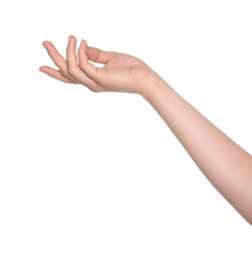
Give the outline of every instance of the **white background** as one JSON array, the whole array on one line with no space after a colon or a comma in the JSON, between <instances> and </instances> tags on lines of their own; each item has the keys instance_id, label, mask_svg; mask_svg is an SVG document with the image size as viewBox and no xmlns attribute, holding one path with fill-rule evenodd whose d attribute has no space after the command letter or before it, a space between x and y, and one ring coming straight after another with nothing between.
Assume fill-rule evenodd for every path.
<instances>
[{"instance_id":1,"label":"white background","mask_svg":"<svg viewBox=\"0 0 252 260\"><path fill-rule=\"evenodd\" d=\"M37 70L42 65L54 66L42 45L43 40L51 40L64 57L69 34L75 35L79 43L81 39L86 39L88 44L102 49L127 53L139 57L155 70L179 93L222 130L251 154L252 148L251 100L252 42L251 34L252 20L250 1L139 1L135 0L121 1L110 0L68 1L24 1L2 1L0 8L1 27L0 131L0 259L41 259L45 260L80 259L132 259L251 259L252 228L226 201L211 185L195 165L154 109L142 98L134 94L112 93L93 93L83 86L66 84L48 77Z\"/></svg>"}]
</instances>

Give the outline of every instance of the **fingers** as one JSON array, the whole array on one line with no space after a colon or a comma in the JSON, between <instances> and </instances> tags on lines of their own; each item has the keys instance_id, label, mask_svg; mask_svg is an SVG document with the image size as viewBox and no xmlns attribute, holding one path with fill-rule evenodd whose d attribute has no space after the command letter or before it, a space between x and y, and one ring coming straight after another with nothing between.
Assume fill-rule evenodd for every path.
<instances>
[{"instance_id":1,"label":"fingers","mask_svg":"<svg viewBox=\"0 0 252 260\"><path fill-rule=\"evenodd\" d=\"M89 62L89 60L94 62L106 64L111 57L116 53L114 52L107 52L93 47L89 47L87 46L87 42L85 40L81 40L80 46L78 50L79 66L82 71L89 77L93 79L103 90L101 91L122 92L121 90L112 88L111 86L111 82L109 82L107 72L105 68L96 68L93 64Z\"/></svg>"},{"instance_id":2,"label":"fingers","mask_svg":"<svg viewBox=\"0 0 252 260\"><path fill-rule=\"evenodd\" d=\"M82 69L81 65L79 64L78 64L76 52L76 39L73 35L69 37L69 42L67 48L66 63L67 61L67 69L69 74L78 81L89 88L91 90L95 92L105 92L112 91L111 89L101 86L97 81L97 70L93 65L89 63L85 63L85 69ZM87 56L85 59L86 59L87 62Z\"/></svg>"},{"instance_id":3,"label":"fingers","mask_svg":"<svg viewBox=\"0 0 252 260\"><path fill-rule=\"evenodd\" d=\"M39 70L44 73L45 73L49 76L56 79L66 83L77 84L79 83L74 82L76 81L73 81L67 77L66 77L62 74L60 70L56 70L50 67L46 66L41 66Z\"/></svg>"},{"instance_id":4,"label":"fingers","mask_svg":"<svg viewBox=\"0 0 252 260\"><path fill-rule=\"evenodd\" d=\"M87 47L86 52L86 54L89 60L90 60L97 63L106 64L108 60L114 53L112 52L103 51L97 48L91 47Z\"/></svg>"},{"instance_id":5,"label":"fingers","mask_svg":"<svg viewBox=\"0 0 252 260\"><path fill-rule=\"evenodd\" d=\"M76 38L73 36L69 36L69 40L67 48L66 58L67 68L68 73L74 78L81 83L86 86L93 91L101 91L101 90L96 82L86 75L84 71L80 68L77 60L76 49Z\"/></svg>"},{"instance_id":6,"label":"fingers","mask_svg":"<svg viewBox=\"0 0 252 260\"><path fill-rule=\"evenodd\" d=\"M67 70L70 75L83 84L90 86L90 84L93 85L96 83L86 76L80 68L77 60L76 49L76 38L73 36L69 36L69 40L67 48L66 57Z\"/></svg>"},{"instance_id":7,"label":"fingers","mask_svg":"<svg viewBox=\"0 0 252 260\"><path fill-rule=\"evenodd\" d=\"M81 70L85 72L85 74L94 80L97 81L99 80L99 76L97 75L98 73L98 69L92 64L88 62L89 59L87 55L87 48L88 50L87 44L85 40L81 40L80 46L78 50L79 66Z\"/></svg>"},{"instance_id":8,"label":"fingers","mask_svg":"<svg viewBox=\"0 0 252 260\"><path fill-rule=\"evenodd\" d=\"M102 81L101 76L103 74L101 68L97 68L87 60L105 64L113 53L109 52L102 51L96 48L91 47L87 47L86 41L82 40L78 51L79 64L78 62L76 52L76 45L77 41L74 36L69 36L69 41L67 46L66 57L66 61L63 56L59 54L57 50L51 42L46 40L43 44L49 55L55 64L59 69L59 71L47 66L40 67L40 71L46 73L47 75L63 82L76 84L80 83L84 85L94 92L109 91L115 91L111 89L102 85Z\"/></svg>"},{"instance_id":9,"label":"fingers","mask_svg":"<svg viewBox=\"0 0 252 260\"><path fill-rule=\"evenodd\" d=\"M72 81L76 83L80 83L77 81L72 77L68 73L67 68L67 64L63 56L59 54L57 50L54 46L50 41L46 41L42 44L47 51L49 55L53 61L56 66L60 69L61 74L68 78Z\"/></svg>"}]
</instances>

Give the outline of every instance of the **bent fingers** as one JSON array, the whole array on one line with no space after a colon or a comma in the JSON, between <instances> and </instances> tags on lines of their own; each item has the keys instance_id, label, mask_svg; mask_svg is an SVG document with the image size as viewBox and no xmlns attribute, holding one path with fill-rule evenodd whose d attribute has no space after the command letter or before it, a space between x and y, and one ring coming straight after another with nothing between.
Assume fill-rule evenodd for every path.
<instances>
[{"instance_id":1,"label":"bent fingers","mask_svg":"<svg viewBox=\"0 0 252 260\"><path fill-rule=\"evenodd\" d=\"M68 74L69 74L78 81L87 87L92 91L95 92L108 91L106 88L102 87L91 77L91 78L87 75L85 71L81 70L78 63L77 59L76 50L76 38L73 36L69 36L69 42L67 48L66 61Z\"/></svg>"},{"instance_id":2,"label":"bent fingers","mask_svg":"<svg viewBox=\"0 0 252 260\"><path fill-rule=\"evenodd\" d=\"M53 44L49 41L44 41L43 44L42 44L47 51L49 56L50 56L55 65L60 69L61 74L68 78L72 81L78 84L80 82L77 82L72 76L68 74L67 70L67 66L66 61L63 56L59 53Z\"/></svg>"},{"instance_id":3,"label":"bent fingers","mask_svg":"<svg viewBox=\"0 0 252 260\"><path fill-rule=\"evenodd\" d=\"M73 81L67 77L62 74L60 70L56 70L50 67L46 66L42 66L38 69L42 72L46 74L51 77L66 83L73 84L78 84L77 82Z\"/></svg>"}]
</instances>

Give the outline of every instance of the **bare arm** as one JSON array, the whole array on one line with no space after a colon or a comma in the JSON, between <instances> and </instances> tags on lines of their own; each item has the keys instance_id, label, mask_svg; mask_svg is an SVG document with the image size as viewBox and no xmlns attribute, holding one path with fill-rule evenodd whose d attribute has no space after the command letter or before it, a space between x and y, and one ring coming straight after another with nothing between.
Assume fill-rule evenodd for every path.
<instances>
[{"instance_id":1,"label":"bare arm","mask_svg":"<svg viewBox=\"0 0 252 260\"><path fill-rule=\"evenodd\" d=\"M147 102L154 108L181 143L196 164L205 176L227 201L242 215L245 220L252 225L252 156L235 143L208 120L169 86L162 78L142 61L129 55L112 52L106 52L92 47L88 47L86 42L82 40L78 52L79 63L76 54L76 39L72 35L67 47L66 60L59 54L51 42L44 42L43 44L59 70L56 70L47 66L43 66L39 69L52 77L67 83L83 84L93 91L97 92L112 91L134 93L142 95ZM97 68L88 61L100 62L105 65L103 68Z\"/></svg>"},{"instance_id":2,"label":"bare arm","mask_svg":"<svg viewBox=\"0 0 252 260\"><path fill-rule=\"evenodd\" d=\"M144 98L148 101L159 114L186 150L190 156L205 176L230 204L252 225L252 156L244 150L228 137L178 94L165 82L161 79L157 79L150 91L144 94Z\"/></svg>"}]
</instances>

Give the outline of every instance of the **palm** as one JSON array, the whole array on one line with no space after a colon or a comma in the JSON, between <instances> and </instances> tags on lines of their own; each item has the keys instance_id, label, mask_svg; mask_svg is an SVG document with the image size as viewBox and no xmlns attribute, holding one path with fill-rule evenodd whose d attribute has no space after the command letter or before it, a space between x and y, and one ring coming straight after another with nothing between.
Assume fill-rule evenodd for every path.
<instances>
[{"instance_id":1,"label":"palm","mask_svg":"<svg viewBox=\"0 0 252 260\"><path fill-rule=\"evenodd\" d=\"M139 88L144 84L145 80L147 80L150 69L147 65L140 60L132 56L124 54L118 53L112 53L108 59L104 67L97 70L100 80L101 84L108 87L111 87L120 91L133 92L139 92L140 89L136 90L137 86Z\"/></svg>"}]
</instances>

